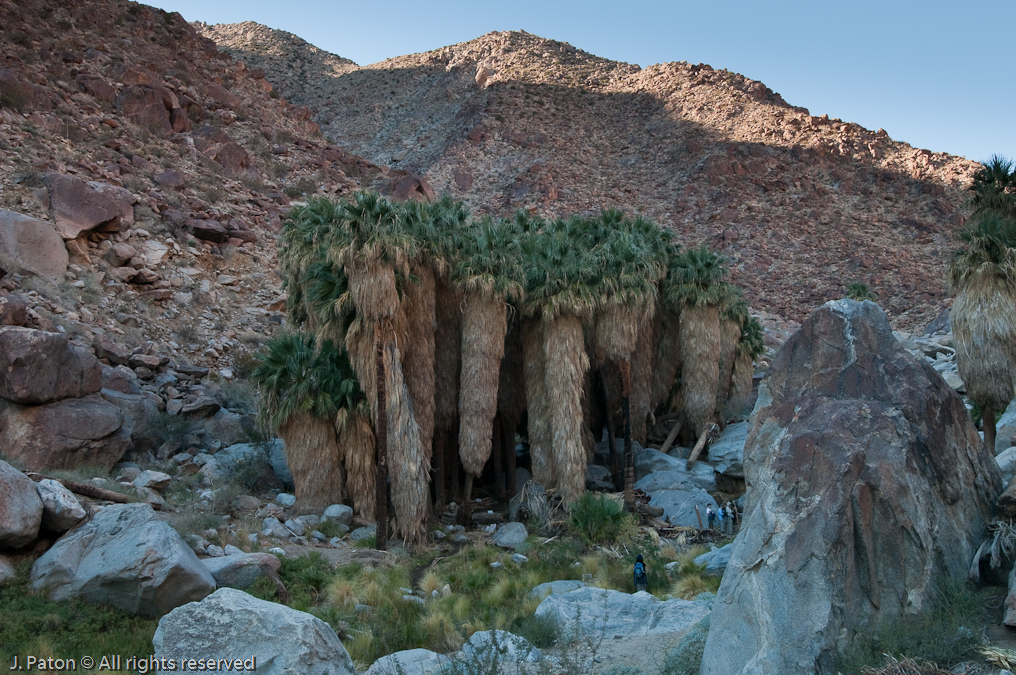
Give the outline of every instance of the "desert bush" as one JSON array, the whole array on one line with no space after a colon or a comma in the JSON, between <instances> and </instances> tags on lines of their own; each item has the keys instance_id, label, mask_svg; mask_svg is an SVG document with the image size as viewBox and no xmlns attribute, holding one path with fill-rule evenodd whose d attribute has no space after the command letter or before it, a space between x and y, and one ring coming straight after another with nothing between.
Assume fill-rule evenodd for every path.
<instances>
[{"instance_id":1,"label":"desert bush","mask_svg":"<svg viewBox=\"0 0 1016 675\"><path fill-rule=\"evenodd\" d=\"M709 617L707 616L692 627L681 639L678 645L668 653L664 663L663 671L664 675L698 675L700 668L709 627Z\"/></svg>"},{"instance_id":2,"label":"desert bush","mask_svg":"<svg viewBox=\"0 0 1016 675\"><path fill-rule=\"evenodd\" d=\"M889 618L874 630L861 635L851 650L840 657L839 669L845 673L859 672L866 667L878 668L883 665L883 655L919 661L933 662L944 668L949 668L960 662L976 657L980 641L978 628L986 622L985 599L990 590L977 591L970 585L951 582L941 582L938 587L934 604L924 612L918 615Z\"/></svg>"},{"instance_id":3,"label":"desert bush","mask_svg":"<svg viewBox=\"0 0 1016 675\"><path fill-rule=\"evenodd\" d=\"M613 542L633 527L632 518L625 512L621 501L599 493L585 492L578 500L571 505L571 513L568 523L569 530L588 544Z\"/></svg>"},{"instance_id":4,"label":"desert bush","mask_svg":"<svg viewBox=\"0 0 1016 675\"><path fill-rule=\"evenodd\" d=\"M195 422L190 418L180 415L171 415L165 412L160 412L149 415L148 426L152 433L161 443L172 440L179 440L194 430Z\"/></svg>"},{"instance_id":5,"label":"desert bush","mask_svg":"<svg viewBox=\"0 0 1016 675\"><path fill-rule=\"evenodd\" d=\"M862 301L865 300L877 300L877 296L869 289L867 285L861 282L853 282L847 286L846 297L849 299Z\"/></svg>"}]
</instances>

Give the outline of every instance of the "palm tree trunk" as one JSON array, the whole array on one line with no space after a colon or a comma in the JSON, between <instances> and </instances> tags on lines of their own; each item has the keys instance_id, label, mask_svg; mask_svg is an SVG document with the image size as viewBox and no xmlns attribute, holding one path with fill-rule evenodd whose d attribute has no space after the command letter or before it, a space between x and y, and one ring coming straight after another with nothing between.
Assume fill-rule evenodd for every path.
<instances>
[{"instance_id":1,"label":"palm tree trunk","mask_svg":"<svg viewBox=\"0 0 1016 675\"><path fill-rule=\"evenodd\" d=\"M424 452L425 462L429 463L432 459L435 418L435 364L436 352L435 337L436 325L435 276L428 265L419 265L413 270L420 280L420 284L410 283L406 285L402 305L405 309L405 336L398 342L403 355L402 364L407 386L412 400L413 413L419 428L420 442Z\"/></svg>"},{"instance_id":2,"label":"palm tree trunk","mask_svg":"<svg viewBox=\"0 0 1016 675\"><path fill-rule=\"evenodd\" d=\"M682 355L682 385L684 404L688 429L695 433L712 422L715 412L715 405L719 376L720 333L718 307L709 305L688 307L682 312L679 331Z\"/></svg>"},{"instance_id":3,"label":"palm tree trunk","mask_svg":"<svg viewBox=\"0 0 1016 675\"><path fill-rule=\"evenodd\" d=\"M718 371L718 383L716 401L716 414L721 431L725 428L725 413L728 406L733 388L733 374L735 363L737 344L741 335L741 327L739 322L724 319L720 323L720 345Z\"/></svg>"},{"instance_id":4,"label":"palm tree trunk","mask_svg":"<svg viewBox=\"0 0 1016 675\"><path fill-rule=\"evenodd\" d=\"M605 378L601 368L599 371L599 378L604 405L606 413L606 425L608 440L608 454L611 474L616 489L623 489L623 483L621 470L622 454L617 452L616 447L616 431L613 413L609 402Z\"/></svg>"},{"instance_id":5,"label":"palm tree trunk","mask_svg":"<svg viewBox=\"0 0 1016 675\"><path fill-rule=\"evenodd\" d=\"M440 427L435 428L432 470L435 512L441 511L446 503L445 482L445 457L446 431Z\"/></svg>"},{"instance_id":6,"label":"palm tree trunk","mask_svg":"<svg viewBox=\"0 0 1016 675\"><path fill-rule=\"evenodd\" d=\"M995 453L996 423L995 420L995 406L991 403L987 403L982 410L982 425L984 432L984 439L985 445L994 457Z\"/></svg>"},{"instance_id":7,"label":"palm tree trunk","mask_svg":"<svg viewBox=\"0 0 1016 675\"><path fill-rule=\"evenodd\" d=\"M622 359L619 364L622 382L622 406L624 421L624 499L626 508L631 512L635 512L634 485L634 465L631 422L630 400L631 390L631 367L628 359Z\"/></svg>"},{"instance_id":8,"label":"palm tree trunk","mask_svg":"<svg viewBox=\"0 0 1016 675\"><path fill-rule=\"evenodd\" d=\"M504 342L507 329L507 310L503 299L491 296L479 291L470 291L466 296L462 322L462 365L459 407L460 425L459 454L465 469L472 476L479 477L491 454L491 432L497 410L498 388L501 360L504 354Z\"/></svg>"},{"instance_id":9,"label":"palm tree trunk","mask_svg":"<svg viewBox=\"0 0 1016 675\"><path fill-rule=\"evenodd\" d=\"M634 350L631 354L629 371L631 379L629 383L629 392L631 415L632 438L645 445L648 431L647 420L652 412L651 401L653 373L656 354L652 321L644 320L641 324Z\"/></svg>"},{"instance_id":10,"label":"palm tree trunk","mask_svg":"<svg viewBox=\"0 0 1016 675\"><path fill-rule=\"evenodd\" d=\"M381 324L379 320L375 327L376 361L376 391L377 409L376 442L377 464L376 493L376 548L381 551L386 550L388 537L388 512L387 503L388 467L387 436L388 426L386 408L386 379L384 356L384 346L382 336Z\"/></svg>"},{"instance_id":11,"label":"palm tree trunk","mask_svg":"<svg viewBox=\"0 0 1016 675\"><path fill-rule=\"evenodd\" d=\"M374 521L376 517L376 493L377 463L375 459L375 438L369 416L359 411L353 411L337 432L338 445L345 449L345 464L347 476L347 486L355 511L367 521Z\"/></svg>"},{"instance_id":12,"label":"palm tree trunk","mask_svg":"<svg viewBox=\"0 0 1016 675\"><path fill-rule=\"evenodd\" d=\"M554 487L556 480L556 469L551 448L551 426L549 410L550 404L545 375L546 358L544 350L544 326L540 320L526 319L523 325L524 374L528 415L528 432L532 474L534 481L546 488Z\"/></svg>"},{"instance_id":13,"label":"palm tree trunk","mask_svg":"<svg viewBox=\"0 0 1016 675\"><path fill-rule=\"evenodd\" d=\"M392 502L399 535L409 543L421 542L425 534L425 524L429 509L429 496L430 464L420 441L419 428L415 419L408 390L401 368L401 355L393 340L384 345L386 388L387 435L389 444L389 461L392 468L391 477Z\"/></svg>"},{"instance_id":14,"label":"palm tree trunk","mask_svg":"<svg viewBox=\"0 0 1016 675\"><path fill-rule=\"evenodd\" d=\"M500 417L495 414L492 430L492 450L491 457L493 462L494 478L495 488L500 498L504 498L505 488L505 478L503 470L503 456L501 426Z\"/></svg>"},{"instance_id":15,"label":"palm tree trunk","mask_svg":"<svg viewBox=\"0 0 1016 675\"><path fill-rule=\"evenodd\" d=\"M546 358L545 378L550 410L554 464L557 470L557 486L565 503L578 500L585 488L586 455L581 436L583 423L581 398L583 393L584 375L589 366L588 356L586 352L581 319L573 315L561 315L547 323L544 338L544 347Z\"/></svg>"},{"instance_id":16,"label":"palm tree trunk","mask_svg":"<svg viewBox=\"0 0 1016 675\"><path fill-rule=\"evenodd\" d=\"M331 504L343 502L344 497L344 480L341 462L340 448L337 443L335 430L331 420L318 418L308 413L299 413L291 417L278 431L280 437L284 440L286 460L292 474L297 498L296 508L302 513L320 512Z\"/></svg>"}]
</instances>

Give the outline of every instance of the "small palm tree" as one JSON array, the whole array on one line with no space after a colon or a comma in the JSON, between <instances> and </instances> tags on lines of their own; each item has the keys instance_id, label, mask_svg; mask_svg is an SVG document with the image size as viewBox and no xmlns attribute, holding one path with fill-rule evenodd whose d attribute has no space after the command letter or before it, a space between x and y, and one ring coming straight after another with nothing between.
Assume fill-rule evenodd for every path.
<instances>
[{"instance_id":1,"label":"small palm tree","mask_svg":"<svg viewBox=\"0 0 1016 675\"><path fill-rule=\"evenodd\" d=\"M262 394L260 413L263 423L285 441L287 462L293 475L297 498L302 509L319 510L343 500L343 447L338 445L334 424L337 414L346 417L359 409L362 398L358 382L346 355L330 341L325 341L318 350L314 336L301 333L285 333L268 341L268 350L252 373Z\"/></svg>"},{"instance_id":2,"label":"small palm tree","mask_svg":"<svg viewBox=\"0 0 1016 675\"><path fill-rule=\"evenodd\" d=\"M958 370L967 388L967 394L983 411L983 426L986 445L993 453L995 448L995 413L1004 409L1013 398L1016 377L1016 258L1016 221L1002 217L991 211L975 217L974 222L960 233L964 246L956 252L949 268L950 285L957 295L950 314L956 345L956 359Z\"/></svg>"},{"instance_id":3,"label":"small palm tree","mask_svg":"<svg viewBox=\"0 0 1016 675\"><path fill-rule=\"evenodd\" d=\"M731 381L729 400L732 408L742 408L747 402L751 393L755 359L765 353L765 344L763 328L757 318L750 316L745 316L741 326L740 340L737 344Z\"/></svg>"},{"instance_id":4,"label":"small palm tree","mask_svg":"<svg viewBox=\"0 0 1016 675\"><path fill-rule=\"evenodd\" d=\"M719 381L719 359L721 344L719 308L733 292L733 287L724 281L727 271L722 257L704 246L687 250L674 258L667 280L667 301L681 308L679 334L682 362L682 390L687 424L693 434L697 434L714 419Z\"/></svg>"},{"instance_id":5,"label":"small palm tree","mask_svg":"<svg viewBox=\"0 0 1016 675\"><path fill-rule=\"evenodd\" d=\"M984 164L974 175L972 184L969 189L973 193L971 200L975 216L985 213L992 213L1005 218L1016 218L1016 171L1012 161L995 154L988 162Z\"/></svg>"},{"instance_id":6,"label":"small palm tree","mask_svg":"<svg viewBox=\"0 0 1016 675\"><path fill-rule=\"evenodd\" d=\"M460 253L452 274L453 281L463 290L464 298L462 320L460 396L459 403L459 456L467 473L464 502L469 503L472 480L480 475L492 451L492 429L497 410L500 368L508 326L508 302L521 301L523 293L523 274L519 246L519 229L515 223L485 218L472 224L464 237L466 243Z\"/></svg>"}]
</instances>

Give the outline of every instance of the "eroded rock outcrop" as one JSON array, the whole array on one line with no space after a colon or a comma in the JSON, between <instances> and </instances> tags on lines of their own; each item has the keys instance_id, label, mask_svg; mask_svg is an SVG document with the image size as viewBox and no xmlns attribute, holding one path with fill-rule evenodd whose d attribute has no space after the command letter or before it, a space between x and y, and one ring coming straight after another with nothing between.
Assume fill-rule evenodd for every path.
<instances>
[{"instance_id":1,"label":"eroded rock outcrop","mask_svg":"<svg viewBox=\"0 0 1016 675\"><path fill-rule=\"evenodd\" d=\"M831 672L837 653L886 618L930 610L940 581L962 581L1002 483L998 468L981 441L959 397L932 367L906 353L894 338L885 315L874 303L843 300L829 303L812 313L777 355L761 388L745 447L744 468L749 489L745 518L715 603L701 673L707 675Z\"/></svg>"}]
</instances>

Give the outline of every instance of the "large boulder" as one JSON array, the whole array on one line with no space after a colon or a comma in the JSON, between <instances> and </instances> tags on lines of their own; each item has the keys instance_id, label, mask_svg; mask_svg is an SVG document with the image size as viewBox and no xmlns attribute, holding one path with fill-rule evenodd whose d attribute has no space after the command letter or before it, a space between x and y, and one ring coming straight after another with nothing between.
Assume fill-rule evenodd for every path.
<instances>
[{"instance_id":1,"label":"large boulder","mask_svg":"<svg viewBox=\"0 0 1016 675\"><path fill-rule=\"evenodd\" d=\"M663 601L644 591L633 594L587 586L567 593L553 593L547 596L536 609L535 616L551 618L556 622L563 635L570 639L614 639L678 633L683 632L709 614L709 607L703 603L678 599Z\"/></svg>"},{"instance_id":2,"label":"large boulder","mask_svg":"<svg viewBox=\"0 0 1016 675\"><path fill-rule=\"evenodd\" d=\"M418 648L416 649L404 650L387 655L374 662L364 675L438 675L443 672L453 671L452 660L448 657L426 649Z\"/></svg>"},{"instance_id":3,"label":"large boulder","mask_svg":"<svg viewBox=\"0 0 1016 675\"><path fill-rule=\"evenodd\" d=\"M704 566L707 574L718 576L723 576L733 551L734 544L732 543L718 548L714 548L708 552L698 556L694 560L695 564Z\"/></svg>"},{"instance_id":4,"label":"large boulder","mask_svg":"<svg viewBox=\"0 0 1016 675\"><path fill-rule=\"evenodd\" d=\"M68 266L69 256L63 240L51 224L45 221L0 208L0 266L7 272L27 274L33 274L54 283L62 281Z\"/></svg>"},{"instance_id":5,"label":"large boulder","mask_svg":"<svg viewBox=\"0 0 1016 675\"><path fill-rule=\"evenodd\" d=\"M63 399L82 397L99 391L102 383L102 367L91 351L71 344L63 334L47 332L18 326L1 326L0 331L0 397L16 403L27 404L47 403Z\"/></svg>"},{"instance_id":6,"label":"large boulder","mask_svg":"<svg viewBox=\"0 0 1016 675\"><path fill-rule=\"evenodd\" d=\"M674 478L683 484L692 484L706 491L712 491L716 489L714 468L709 464L702 462L698 462L692 466L691 470L686 469L687 461L683 459L677 458L652 448L645 448L634 452L635 481L639 481L653 473L668 471L674 472Z\"/></svg>"},{"instance_id":7,"label":"large boulder","mask_svg":"<svg viewBox=\"0 0 1016 675\"><path fill-rule=\"evenodd\" d=\"M743 526L734 546L715 604L701 669L702 675L833 672L836 657L884 621L933 609L937 583L964 580L1002 484L992 453L985 449L960 398L931 366L905 352L894 337L885 314L873 302L833 301L812 313L778 353L761 386L745 446L744 467L749 490Z\"/></svg>"},{"instance_id":8,"label":"large boulder","mask_svg":"<svg viewBox=\"0 0 1016 675\"><path fill-rule=\"evenodd\" d=\"M262 577L276 578L281 564L279 558L269 553L240 553L221 557L206 558L200 561L208 569L218 586L239 589L246 589Z\"/></svg>"},{"instance_id":9,"label":"large boulder","mask_svg":"<svg viewBox=\"0 0 1016 675\"><path fill-rule=\"evenodd\" d=\"M48 530L59 533L66 532L86 517L86 512L74 494L58 481L51 479L42 479L36 485L44 507L42 525Z\"/></svg>"},{"instance_id":10,"label":"large boulder","mask_svg":"<svg viewBox=\"0 0 1016 675\"><path fill-rule=\"evenodd\" d=\"M159 412L159 407L153 399L142 394L126 393L107 388L103 388L100 392L103 399L119 409L123 418L123 433L129 436L130 441L128 450L134 453L142 454L155 451L163 441L162 433L152 424Z\"/></svg>"},{"instance_id":11,"label":"large boulder","mask_svg":"<svg viewBox=\"0 0 1016 675\"><path fill-rule=\"evenodd\" d=\"M1013 400L1008 406L996 425L996 442L994 451L996 455L1001 453L1010 447L1016 445L1015 437L1016 439L1016 400Z\"/></svg>"},{"instance_id":12,"label":"large boulder","mask_svg":"<svg viewBox=\"0 0 1016 675\"><path fill-rule=\"evenodd\" d=\"M200 602L194 602L175 609L161 619L152 641L156 658L174 659L177 663L203 655L213 657L255 659L257 672L266 675L290 675L297 673L312 675L356 675L356 670L347 652L330 626L313 615L295 610L280 604L261 600L235 589L222 588Z\"/></svg>"},{"instance_id":13,"label":"large boulder","mask_svg":"<svg viewBox=\"0 0 1016 675\"><path fill-rule=\"evenodd\" d=\"M17 460L33 471L44 471L54 469L74 469L84 466L95 466L107 471L123 456L131 442L130 430L124 428L123 415L117 407L107 402L98 393L80 398L72 398L36 406L25 406L0 400L0 446L7 457Z\"/></svg>"},{"instance_id":14,"label":"large boulder","mask_svg":"<svg viewBox=\"0 0 1016 675\"><path fill-rule=\"evenodd\" d=\"M58 540L33 566L31 576L34 590L47 592L54 601L74 597L93 603L110 605L138 615L156 617L186 603L202 599L216 588L213 578L191 549L168 524L159 520L149 504L118 504L105 507L88 522Z\"/></svg>"},{"instance_id":15,"label":"large boulder","mask_svg":"<svg viewBox=\"0 0 1016 675\"><path fill-rule=\"evenodd\" d=\"M43 503L32 480L4 461L0 461L0 549L22 547L34 541L38 534L43 516Z\"/></svg>"},{"instance_id":16,"label":"large boulder","mask_svg":"<svg viewBox=\"0 0 1016 675\"><path fill-rule=\"evenodd\" d=\"M120 220L127 208L106 190L97 189L79 178L65 174L49 173L44 180L49 196L49 207L57 233L65 240L76 239L81 233L100 227L114 231L119 230Z\"/></svg>"},{"instance_id":17,"label":"large boulder","mask_svg":"<svg viewBox=\"0 0 1016 675\"><path fill-rule=\"evenodd\" d=\"M711 506L715 512L719 507L712 496L708 493L694 485L675 483L672 487L649 491L650 499L650 505L663 509L663 519L673 526L702 528L708 526L706 519L706 509ZM651 479L654 474L650 474L645 480ZM641 481L635 486L640 489Z\"/></svg>"},{"instance_id":18,"label":"large boulder","mask_svg":"<svg viewBox=\"0 0 1016 675\"><path fill-rule=\"evenodd\" d=\"M738 478L744 478L743 459L743 452L749 424L747 421L728 425L717 441L710 445L708 449L708 460L716 472Z\"/></svg>"}]
</instances>

